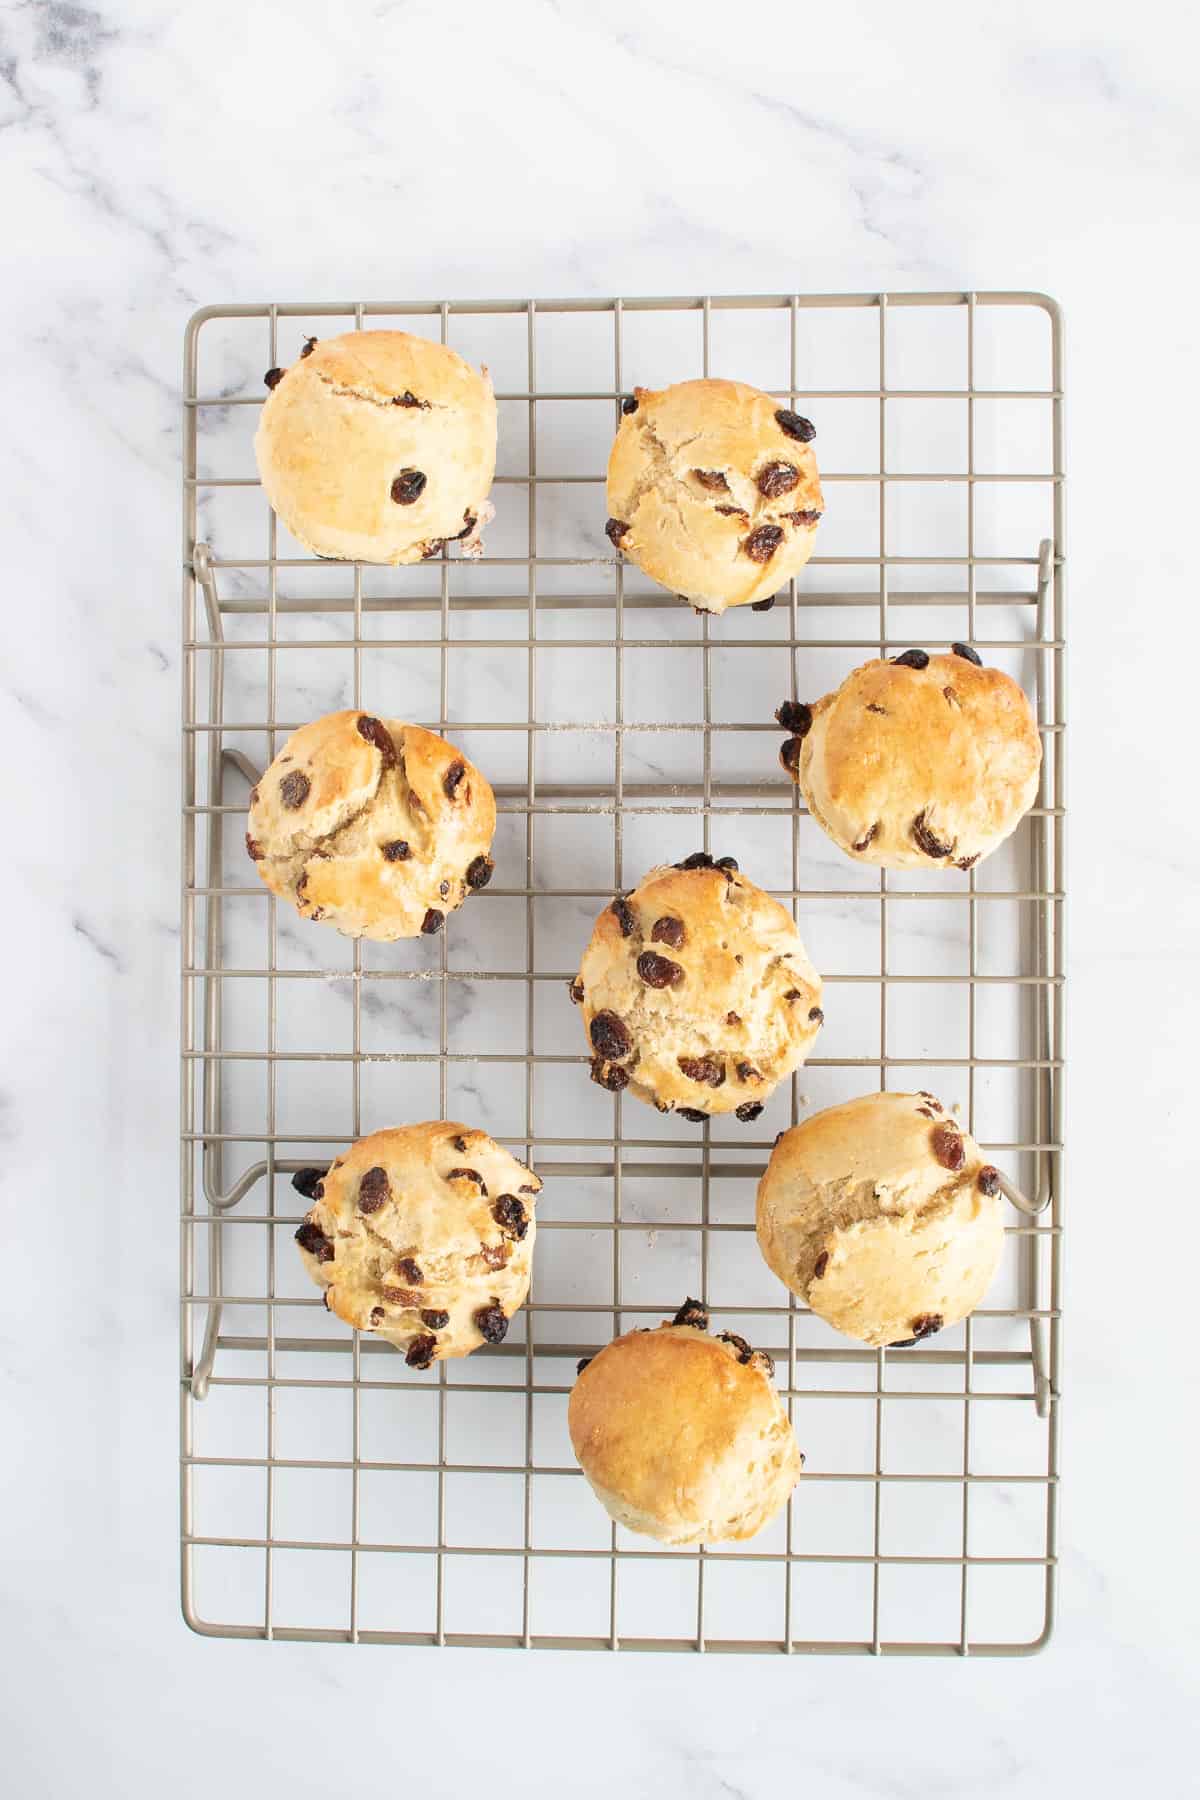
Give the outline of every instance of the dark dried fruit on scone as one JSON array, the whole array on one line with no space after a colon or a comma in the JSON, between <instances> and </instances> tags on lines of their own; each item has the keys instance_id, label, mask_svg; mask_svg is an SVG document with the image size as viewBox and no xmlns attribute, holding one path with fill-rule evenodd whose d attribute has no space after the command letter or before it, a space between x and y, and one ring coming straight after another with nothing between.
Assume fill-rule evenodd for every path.
<instances>
[{"instance_id":1,"label":"dark dried fruit on scone","mask_svg":"<svg viewBox=\"0 0 1200 1800\"><path fill-rule=\"evenodd\" d=\"M688 1297L673 1317L672 1324L678 1326L684 1325L707 1331L709 1327L709 1312L701 1301Z\"/></svg>"},{"instance_id":2,"label":"dark dried fruit on scone","mask_svg":"<svg viewBox=\"0 0 1200 1800\"><path fill-rule=\"evenodd\" d=\"M963 872L968 872L979 861L981 852L967 857L956 859L954 866Z\"/></svg>"},{"instance_id":3,"label":"dark dried fruit on scone","mask_svg":"<svg viewBox=\"0 0 1200 1800\"><path fill-rule=\"evenodd\" d=\"M918 671L927 668L930 659L925 651L918 649L910 649L891 659L893 665L908 667Z\"/></svg>"},{"instance_id":4,"label":"dark dried fruit on scone","mask_svg":"<svg viewBox=\"0 0 1200 1800\"><path fill-rule=\"evenodd\" d=\"M494 1301L489 1305L479 1309L474 1315L474 1323L486 1341L494 1344L502 1342L508 1331L509 1321L498 1302Z\"/></svg>"},{"instance_id":5,"label":"dark dried fruit on scone","mask_svg":"<svg viewBox=\"0 0 1200 1800\"><path fill-rule=\"evenodd\" d=\"M456 799L457 790L466 773L465 764L461 759L457 759L448 766L443 775L442 780L443 789L449 799Z\"/></svg>"},{"instance_id":6,"label":"dark dried fruit on scone","mask_svg":"<svg viewBox=\"0 0 1200 1800\"><path fill-rule=\"evenodd\" d=\"M256 862L263 859L263 853L259 843L248 833L245 836L245 845L248 856Z\"/></svg>"},{"instance_id":7,"label":"dark dried fruit on scone","mask_svg":"<svg viewBox=\"0 0 1200 1800\"><path fill-rule=\"evenodd\" d=\"M739 1061L736 1066L736 1072L739 1080L744 1082L753 1081L758 1082L762 1080L761 1072L748 1061Z\"/></svg>"},{"instance_id":8,"label":"dark dried fruit on scone","mask_svg":"<svg viewBox=\"0 0 1200 1800\"><path fill-rule=\"evenodd\" d=\"M771 524L764 524L752 531L741 543L742 552L754 562L764 564L770 560L782 541L784 535L782 527Z\"/></svg>"},{"instance_id":9,"label":"dark dried fruit on scone","mask_svg":"<svg viewBox=\"0 0 1200 1800\"><path fill-rule=\"evenodd\" d=\"M767 499L777 498L788 492L798 484L800 477L799 471L792 465L783 461L773 461L760 470L756 478L756 484L760 493Z\"/></svg>"},{"instance_id":10,"label":"dark dried fruit on scone","mask_svg":"<svg viewBox=\"0 0 1200 1800\"><path fill-rule=\"evenodd\" d=\"M373 1328L377 1327L384 1322L386 1316L385 1307L377 1305L372 1308L369 1317L369 1326Z\"/></svg>"},{"instance_id":11,"label":"dark dried fruit on scone","mask_svg":"<svg viewBox=\"0 0 1200 1800\"><path fill-rule=\"evenodd\" d=\"M910 1326L914 1343L937 1333L943 1328L943 1316L939 1314L923 1314L913 1319Z\"/></svg>"},{"instance_id":12,"label":"dark dried fruit on scone","mask_svg":"<svg viewBox=\"0 0 1200 1800\"><path fill-rule=\"evenodd\" d=\"M444 1179L448 1182L459 1180L466 1180L477 1186L482 1196L487 1198L488 1190L485 1182L479 1171L468 1167L456 1167L448 1172Z\"/></svg>"},{"instance_id":13,"label":"dark dried fruit on scone","mask_svg":"<svg viewBox=\"0 0 1200 1800\"><path fill-rule=\"evenodd\" d=\"M291 770L281 780L279 786L279 797L282 805L286 808L292 810L298 809L305 801L311 789L311 784L307 776L299 771Z\"/></svg>"},{"instance_id":14,"label":"dark dried fruit on scone","mask_svg":"<svg viewBox=\"0 0 1200 1800\"><path fill-rule=\"evenodd\" d=\"M692 473L695 480L708 491L728 491L728 484L725 474L718 470L703 470L699 468L693 468Z\"/></svg>"},{"instance_id":15,"label":"dark dried fruit on scone","mask_svg":"<svg viewBox=\"0 0 1200 1800\"><path fill-rule=\"evenodd\" d=\"M810 420L789 409L780 409L775 412L775 420L787 435L802 443L810 442L816 435L815 428Z\"/></svg>"},{"instance_id":16,"label":"dark dried fruit on scone","mask_svg":"<svg viewBox=\"0 0 1200 1800\"><path fill-rule=\"evenodd\" d=\"M308 357L319 340L316 336L310 336L304 340L300 355L302 359Z\"/></svg>"},{"instance_id":17,"label":"dark dried fruit on scone","mask_svg":"<svg viewBox=\"0 0 1200 1800\"><path fill-rule=\"evenodd\" d=\"M632 1037L623 1020L613 1011L605 1009L596 1014L591 1021L589 1029L590 1042L597 1053L607 1060L623 1060L629 1056L632 1048Z\"/></svg>"},{"instance_id":18,"label":"dark dried fruit on scone","mask_svg":"<svg viewBox=\"0 0 1200 1800\"><path fill-rule=\"evenodd\" d=\"M722 504L715 507L715 512L720 515L727 516L735 516L743 519L748 522L749 514L744 508L733 505ZM758 607L766 606L768 602L759 602Z\"/></svg>"},{"instance_id":19,"label":"dark dried fruit on scone","mask_svg":"<svg viewBox=\"0 0 1200 1800\"><path fill-rule=\"evenodd\" d=\"M797 737L803 738L811 728L813 717L811 706L791 699L781 704L774 716L782 728Z\"/></svg>"},{"instance_id":20,"label":"dark dried fruit on scone","mask_svg":"<svg viewBox=\"0 0 1200 1800\"><path fill-rule=\"evenodd\" d=\"M824 1020L824 1015L822 1010L819 1006L815 1006L810 1009L808 1016L810 1021L819 1024L823 1024Z\"/></svg>"},{"instance_id":21,"label":"dark dried fruit on scone","mask_svg":"<svg viewBox=\"0 0 1200 1800\"><path fill-rule=\"evenodd\" d=\"M411 852L410 846L406 840L394 840L382 845L381 848L384 859L390 862L404 861L409 859Z\"/></svg>"},{"instance_id":22,"label":"dark dried fruit on scone","mask_svg":"<svg viewBox=\"0 0 1200 1800\"><path fill-rule=\"evenodd\" d=\"M736 858L728 855L717 859L714 866L728 875L738 872L739 866Z\"/></svg>"},{"instance_id":23,"label":"dark dried fruit on scone","mask_svg":"<svg viewBox=\"0 0 1200 1800\"><path fill-rule=\"evenodd\" d=\"M636 931L636 918L632 908L623 896L618 896L612 901L610 909L617 920L623 937L630 937Z\"/></svg>"},{"instance_id":24,"label":"dark dried fruit on scone","mask_svg":"<svg viewBox=\"0 0 1200 1800\"><path fill-rule=\"evenodd\" d=\"M404 1257L397 1260L395 1270L405 1282L412 1286L420 1286L424 1280L423 1272L413 1257Z\"/></svg>"},{"instance_id":25,"label":"dark dried fruit on scone","mask_svg":"<svg viewBox=\"0 0 1200 1800\"><path fill-rule=\"evenodd\" d=\"M437 1341L433 1335L423 1334L412 1339L405 1353L405 1361L408 1366L417 1369L426 1369L431 1366Z\"/></svg>"},{"instance_id":26,"label":"dark dried fruit on scone","mask_svg":"<svg viewBox=\"0 0 1200 1800\"><path fill-rule=\"evenodd\" d=\"M743 1364L748 1363L754 1352L748 1341L736 1333L728 1332L723 1332L718 1335L718 1341L727 1343L737 1352L738 1360Z\"/></svg>"},{"instance_id":27,"label":"dark dried fruit on scone","mask_svg":"<svg viewBox=\"0 0 1200 1800\"><path fill-rule=\"evenodd\" d=\"M424 1324L434 1331L444 1329L449 1323L450 1316L448 1311L437 1309L422 1309L419 1316Z\"/></svg>"},{"instance_id":28,"label":"dark dried fruit on scone","mask_svg":"<svg viewBox=\"0 0 1200 1800\"><path fill-rule=\"evenodd\" d=\"M928 823L924 808L914 819L911 828L912 837L920 850L930 858L941 859L951 855L954 847L952 843L946 843L937 836Z\"/></svg>"},{"instance_id":29,"label":"dark dried fruit on scone","mask_svg":"<svg viewBox=\"0 0 1200 1800\"><path fill-rule=\"evenodd\" d=\"M965 1158L965 1149L963 1139L956 1127L948 1123L942 1123L935 1127L930 1138L930 1147L938 1164L951 1172L956 1172L962 1168Z\"/></svg>"},{"instance_id":30,"label":"dark dried fruit on scone","mask_svg":"<svg viewBox=\"0 0 1200 1800\"><path fill-rule=\"evenodd\" d=\"M403 408L429 410L431 402L419 399L409 390L405 390L404 394L393 397L392 404Z\"/></svg>"},{"instance_id":31,"label":"dark dried fruit on scone","mask_svg":"<svg viewBox=\"0 0 1200 1800\"><path fill-rule=\"evenodd\" d=\"M577 1377L583 1373L593 1359L590 1357L583 1357L577 1361L576 1367Z\"/></svg>"},{"instance_id":32,"label":"dark dried fruit on scone","mask_svg":"<svg viewBox=\"0 0 1200 1800\"><path fill-rule=\"evenodd\" d=\"M652 928L651 942L662 942L677 950L682 948L685 938L685 928L682 920L676 916L666 915L656 920Z\"/></svg>"},{"instance_id":33,"label":"dark dried fruit on scone","mask_svg":"<svg viewBox=\"0 0 1200 1800\"><path fill-rule=\"evenodd\" d=\"M323 1263L334 1260L335 1246L315 1221L306 1218L295 1232L295 1241L305 1250Z\"/></svg>"},{"instance_id":34,"label":"dark dried fruit on scone","mask_svg":"<svg viewBox=\"0 0 1200 1800\"><path fill-rule=\"evenodd\" d=\"M270 389L274 389L283 378L285 371L279 367L273 367L266 372L263 378L266 386Z\"/></svg>"},{"instance_id":35,"label":"dark dried fruit on scone","mask_svg":"<svg viewBox=\"0 0 1200 1800\"><path fill-rule=\"evenodd\" d=\"M492 1207L492 1215L505 1235L517 1241L523 1240L527 1234L529 1226L528 1214L523 1202L511 1193L498 1196Z\"/></svg>"},{"instance_id":36,"label":"dark dried fruit on scone","mask_svg":"<svg viewBox=\"0 0 1200 1800\"><path fill-rule=\"evenodd\" d=\"M386 771L395 766L398 760L395 744L389 732L379 719L373 716L362 714L357 718L357 729L360 736L366 741L374 745L380 751L382 770Z\"/></svg>"},{"instance_id":37,"label":"dark dried fruit on scone","mask_svg":"<svg viewBox=\"0 0 1200 1800\"><path fill-rule=\"evenodd\" d=\"M675 1108L677 1116L694 1123L707 1123L709 1118L708 1114L696 1108L684 1107Z\"/></svg>"},{"instance_id":38,"label":"dark dried fruit on scone","mask_svg":"<svg viewBox=\"0 0 1200 1800\"><path fill-rule=\"evenodd\" d=\"M682 1074L689 1080L716 1088L725 1084L726 1072L723 1064L713 1057L694 1057L678 1056L677 1062Z\"/></svg>"},{"instance_id":39,"label":"dark dried fruit on scone","mask_svg":"<svg viewBox=\"0 0 1200 1800\"><path fill-rule=\"evenodd\" d=\"M427 484L427 475L418 469L408 468L401 471L391 484L391 498L396 504L407 505L415 503L419 499Z\"/></svg>"},{"instance_id":40,"label":"dark dried fruit on scone","mask_svg":"<svg viewBox=\"0 0 1200 1800\"><path fill-rule=\"evenodd\" d=\"M735 1115L741 1122L752 1122L760 1116L764 1109L763 1102L746 1102L735 1108Z\"/></svg>"},{"instance_id":41,"label":"dark dried fruit on scone","mask_svg":"<svg viewBox=\"0 0 1200 1800\"><path fill-rule=\"evenodd\" d=\"M390 1197L390 1186L387 1171L383 1167L377 1166L367 1170L360 1181L358 1199L359 1210L366 1214L371 1214L379 1210Z\"/></svg>"},{"instance_id":42,"label":"dark dried fruit on scone","mask_svg":"<svg viewBox=\"0 0 1200 1800\"><path fill-rule=\"evenodd\" d=\"M442 538L429 540L422 549L422 560L431 560L440 554L444 549L446 540Z\"/></svg>"},{"instance_id":43,"label":"dark dried fruit on scone","mask_svg":"<svg viewBox=\"0 0 1200 1800\"><path fill-rule=\"evenodd\" d=\"M952 653L982 668L982 659L974 648L962 642L954 642L951 646Z\"/></svg>"},{"instance_id":44,"label":"dark dried fruit on scone","mask_svg":"<svg viewBox=\"0 0 1200 1800\"><path fill-rule=\"evenodd\" d=\"M821 511L817 509L800 509L789 512L785 516L799 527L808 528L816 527L822 516Z\"/></svg>"},{"instance_id":45,"label":"dark dried fruit on scone","mask_svg":"<svg viewBox=\"0 0 1200 1800\"><path fill-rule=\"evenodd\" d=\"M683 978L684 971L680 965L652 951L643 951L637 958L636 966L638 975L647 986L661 990L678 984Z\"/></svg>"},{"instance_id":46,"label":"dark dried fruit on scone","mask_svg":"<svg viewBox=\"0 0 1200 1800\"><path fill-rule=\"evenodd\" d=\"M292 1175L291 1182L293 1188L305 1198L313 1200L323 1197L324 1189L323 1185L324 1171L317 1168L304 1168Z\"/></svg>"},{"instance_id":47,"label":"dark dried fruit on scone","mask_svg":"<svg viewBox=\"0 0 1200 1800\"><path fill-rule=\"evenodd\" d=\"M813 1270L813 1278L818 1280L822 1278L828 1265L829 1259L829 1251L822 1251L818 1256L815 1262Z\"/></svg>"},{"instance_id":48,"label":"dark dried fruit on scone","mask_svg":"<svg viewBox=\"0 0 1200 1800\"><path fill-rule=\"evenodd\" d=\"M803 749L803 739L799 737L791 737L786 739L780 749L779 758L781 764L789 774L794 774L798 768L801 760Z\"/></svg>"},{"instance_id":49,"label":"dark dried fruit on scone","mask_svg":"<svg viewBox=\"0 0 1200 1800\"><path fill-rule=\"evenodd\" d=\"M865 852L878 834L880 827L880 822L876 821L869 828L863 837L854 842L852 847L854 851L860 853Z\"/></svg>"},{"instance_id":50,"label":"dark dried fruit on scone","mask_svg":"<svg viewBox=\"0 0 1200 1800\"><path fill-rule=\"evenodd\" d=\"M467 869L465 877L467 886L473 891L477 891L487 886L491 879L494 871L494 862L490 856L482 854L473 859Z\"/></svg>"},{"instance_id":51,"label":"dark dried fruit on scone","mask_svg":"<svg viewBox=\"0 0 1200 1800\"><path fill-rule=\"evenodd\" d=\"M630 1078L629 1072L619 1064L606 1062L598 1057L592 1060L590 1067L590 1075L593 1082L610 1092L621 1092L628 1086Z\"/></svg>"},{"instance_id":52,"label":"dark dried fruit on scone","mask_svg":"<svg viewBox=\"0 0 1200 1800\"><path fill-rule=\"evenodd\" d=\"M444 914L436 908L430 908L425 913L421 926L421 933L425 935L435 935L442 930L444 923Z\"/></svg>"},{"instance_id":53,"label":"dark dried fruit on scone","mask_svg":"<svg viewBox=\"0 0 1200 1800\"><path fill-rule=\"evenodd\" d=\"M581 1004L584 998L585 992L582 981L578 978L573 978L568 984L569 996L574 1004Z\"/></svg>"},{"instance_id":54,"label":"dark dried fruit on scone","mask_svg":"<svg viewBox=\"0 0 1200 1800\"><path fill-rule=\"evenodd\" d=\"M1001 1179L999 1171L993 1165L985 1165L979 1169L977 1177L977 1184L979 1188L986 1196L993 1197L1001 1191Z\"/></svg>"},{"instance_id":55,"label":"dark dried fruit on scone","mask_svg":"<svg viewBox=\"0 0 1200 1800\"><path fill-rule=\"evenodd\" d=\"M769 596L751 604L751 610L758 612L765 612L770 610L774 607L776 598L775 596Z\"/></svg>"},{"instance_id":56,"label":"dark dried fruit on scone","mask_svg":"<svg viewBox=\"0 0 1200 1800\"><path fill-rule=\"evenodd\" d=\"M605 523L605 531L614 547L619 547L621 540L630 528L629 523L610 517Z\"/></svg>"},{"instance_id":57,"label":"dark dried fruit on scone","mask_svg":"<svg viewBox=\"0 0 1200 1800\"><path fill-rule=\"evenodd\" d=\"M624 415L629 415L637 411L638 407L638 399L632 395L623 397L621 405L621 410Z\"/></svg>"}]
</instances>

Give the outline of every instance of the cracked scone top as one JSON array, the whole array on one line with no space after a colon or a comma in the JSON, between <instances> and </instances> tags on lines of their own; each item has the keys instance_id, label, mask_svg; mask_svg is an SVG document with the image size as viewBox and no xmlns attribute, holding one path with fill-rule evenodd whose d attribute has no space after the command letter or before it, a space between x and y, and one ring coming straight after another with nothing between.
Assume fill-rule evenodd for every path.
<instances>
[{"instance_id":1,"label":"cracked scone top","mask_svg":"<svg viewBox=\"0 0 1200 1800\"><path fill-rule=\"evenodd\" d=\"M440 931L447 913L491 879L493 864L488 853L497 820L493 791L481 772L446 740L419 727L349 709L326 716L300 728L288 740L252 791L245 846L266 886L309 919L331 924L346 935L386 941Z\"/></svg>"},{"instance_id":2,"label":"cracked scone top","mask_svg":"<svg viewBox=\"0 0 1200 1800\"><path fill-rule=\"evenodd\" d=\"M484 1342L500 1343L528 1291L535 1234L534 1200L542 1182L486 1133L450 1121L434 1121L377 1132L358 1141L325 1171L305 1170L293 1182L314 1204L295 1235L308 1274L324 1289L327 1308L353 1328L379 1336L404 1351L409 1365L423 1369L436 1360L465 1356Z\"/></svg>"},{"instance_id":3,"label":"cracked scone top","mask_svg":"<svg viewBox=\"0 0 1200 1800\"><path fill-rule=\"evenodd\" d=\"M688 1300L673 1321L618 1337L581 1366L568 1405L568 1426L574 1452L591 1489L612 1518L629 1529L670 1544L740 1540L753 1536L787 1503L804 1461L774 1382L771 1359L732 1333L709 1338L707 1315L697 1301Z\"/></svg>"},{"instance_id":4,"label":"cracked scone top","mask_svg":"<svg viewBox=\"0 0 1200 1800\"><path fill-rule=\"evenodd\" d=\"M679 865L654 868L630 894L619 896L599 915L570 995L581 1007L592 1055L592 1079L612 1092L624 1089L664 1111L675 1110L694 1120L730 1112L747 1122L757 1117L776 1085L803 1063L823 1022L821 979L810 963L791 914L739 872L733 858L714 859L700 851Z\"/></svg>"},{"instance_id":5,"label":"cracked scone top","mask_svg":"<svg viewBox=\"0 0 1200 1800\"><path fill-rule=\"evenodd\" d=\"M808 705L786 701L776 716L791 735L782 746L780 761L802 790L813 819L852 858L881 867L970 868L1012 833L1036 798L1042 754L1036 719L1023 689L1003 671L983 666L971 646L957 643L949 655L910 650L889 661L873 660L852 671L836 691Z\"/></svg>"},{"instance_id":6,"label":"cracked scone top","mask_svg":"<svg viewBox=\"0 0 1200 1800\"><path fill-rule=\"evenodd\" d=\"M1003 1205L998 1172L985 1162L976 1143L930 1094L874 1093L818 1113L780 1135L757 1193L757 1236L763 1255L776 1275L830 1325L873 1346L906 1346L959 1321L978 1305L996 1273L1003 1247Z\"/></svg>"},{"instance_id":7,"label":"cracked scone top","mask_svg":"<svg viewBox=\"0 0 1200 1800\"><path fill-rule=\"evenodd\" d=\"M811 441L815 433L811 423L769 396L740 382L699 378L656 391L638 388L624 411L609 460L607 482L608 534L615 547L655 580L703 610L720 613L730 606L766 603L808 562L824 503Z\"/></svg>"},{"instance_id":8,"label":"cracked scone top","mask_svg":"<svg viewBox=\"0 0 1200 1800\"><path fill-rule=\"evenodd\" d=\"M486 369L477 371L450 348L404 332L379 330L308 341L295 364L267 375L269 389L254 444L266 497L289 531L307 548L324 557L392 565L414 563L438 553L448 540L461 539L466 554L478 554L478 532L493 513L488 497L495 468L497 434L495 398Z\"/></svg>"}]
</instances>

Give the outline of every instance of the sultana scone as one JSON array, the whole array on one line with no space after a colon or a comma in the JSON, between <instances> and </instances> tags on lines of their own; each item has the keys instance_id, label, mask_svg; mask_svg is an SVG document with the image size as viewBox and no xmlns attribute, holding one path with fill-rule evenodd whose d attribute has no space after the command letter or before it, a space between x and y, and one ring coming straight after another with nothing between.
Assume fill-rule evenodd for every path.
<instances>
[{"instance_id":1,"label":"sultana scone","mask_svg":"<svg viewBox=\"0 0 1200 1800\"><path fill-rule=\"evenodd\" d=\"M535 1234L534 1198L542 1186L539 1178L484 1132L449 1121L435 1121L376 1132L358 1141L326 1170L302 1170L292 1182L313 1205L295 1235L305 1267L324 1291L327 1308L353 1328L378 1335L402 1350L410 1367L427 1368L433 1361L465 1356L485 1342L500 1343L528 1291Z\"/></svg>"},{"instance_id":2,"label":"sultana scone","mask_svg":"<svg viewBox=\"0 0 1200 1800\"><path fill-rule=\"evenodd\" d=\"M496 821L494 793L480 771L446 740L419 727L349 709L323 717L295 731L252 791L245 847L266 886L310 920L327 922L346 935L384 941L441 931L447 913L490 880L494 868L489 852Z\"/></svg>"},{"instance_id":3,"label":"sultana scone","mask_svg":"<svg viewBox=\"0 0 1200 1800\"><path fill-rule=\"evenodd\" d=\"M736 861L699 852L677 865L654 868L632 892L618 897L599 915L570 995L582 1009L592 1053L592 1079L610 1091L626 1090L659 1108L698 1121L719 1113L753 1121L776 1086L805 1060L822 1023L822 983L808 958L793 919L786 909L738 872Z\"/></svg>"}]
</instances>

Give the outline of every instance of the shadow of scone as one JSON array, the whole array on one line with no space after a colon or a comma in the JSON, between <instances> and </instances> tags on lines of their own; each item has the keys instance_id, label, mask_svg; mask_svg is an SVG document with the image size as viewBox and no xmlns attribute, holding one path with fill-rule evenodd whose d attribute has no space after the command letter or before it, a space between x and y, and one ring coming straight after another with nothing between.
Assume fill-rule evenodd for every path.
<instances>
[{"instance_id":1,"label":"shadow of scone","mask_svg":"<svg viewBox=\"0 0 1200 1800\"><path fill-rule=\"evenodd\" d=\"M569 1400L568 1423L574 1453L590 1486L610 1516L628 1529L672 1545L746 1539L758 1532L787 1502L804 1463L773 1380L770 1359L733 1335L710 1339L703 1310L690 1300L677 1316L696 1323L672 1323L619 1336L582 1367Z\"/></svg>"},{"instance_id":2,"label":"shadow of scone","mask_svg":"<svg viewBox=\"0 0 1200 1800\"><path fill-rule=\"evenodd\" d=\"M873 660L852 671L837 690L810 704L784 702L775 716L792 735L783 745L779 760L801 789L813 819L848 856L876 866L969 869L1013 832L1036 798L1042 754L1036 719L1024 690L1003 671L982 666L971 647L957 644L949 655L910 650L890 661Z\"/></svg>"},{"instance_id":3,"label":"shadow of scone","mask_svg":"<svg viewBox=\"0 0 1200 1800\"><path fill-rule=\"evenodd\" d=\"M638 388L622 416L607 468L607 532L614 546L658 582L702 610L719 613L734 605L758 604L778 592L809 560L824 503L811 441L816 434L810 422L760 391L739 382L706 378L679 383L660 391Z\"/></svg>"},{"instance_id":4,"label":"shadow of scone","mask_svg":"<svg viewBox=\"0 0 1200 1800\"><path fill-rule=\"evenodd\" d=\"M581 1007L592 1053L591 1079L613 1092L627 1090L658 1108L695 1120L732 1112L745 1121L756 1119L774 1088L803 1062L820 1030L822 988L790 913L738 871L735 860L697 853L678 865L653 869L633 891L614 900L598 917L570 995Z\"/></svg>"},{"instance_id":5,"label":"shadow of scone","mask_svg":"<svg viewBox=\"0 0 1200 1800\"><path fill-rule=\"evenodd\" d=\"M1003 1250L1003 1204L998 1171L984 1160L977 1144L930 1094L875 1093L817 1113L780 1136L757 1190L757 1237L763 1256L776 1275L821 1317L842 1332L874 1346L905 1347L961 1320L979 1304L995 1275Z\"/></svg>"},{"instance_id":6,"label":"shadow of scone","mask_svg":"<svg viewBox=\"0 0 1200 1800\"><path fill-rule=\"evenodd\" d=\"M496 823L495 795L485 777L450 742L420 727L348 709L314 721L293 733L252 791L245 847L266 886L309 920L330 924L346 935L387 941L440 931L446 915L490 880L493 869L489 851Z\"/></svg>"},{"instance_id":7,"label":"shadow of scone","mask_svg":"<svg viewBox=\"0 0 1200 1800\"><path fill-rule=\"evenodd\" d=\"M286 370L272 370L254 447L268 502L299 542L322 557L393 565L414 563L438 553L448 540L460 539L467 555L476 554L477 533L493 512L488 497L494 473L497 440L496 405L487 370L476 371L449 347L403 332L380 329L309 341L299 359Z\"/></svg>"},{"instance_id":8,"label":"shadow of scone","mask_svg":"<svg viewBox=\"0 0 1200 1800\"><path fill-rule=\"evenodd\" d=\"M309 1276L324 1289L326 1307L351 1327L381 1337L405 1352L408 1365L423 1369L435 1361L465 1356L484 1342L500 1343L528 1291L536 1229L533 1205L541 1180L484 1132L450 1121L433 1121L377 1132L356 1142L325 1171L307 1169L293 1179L295 1187L314 1203L295 1236Z\"/></svg>"}]
</instances>

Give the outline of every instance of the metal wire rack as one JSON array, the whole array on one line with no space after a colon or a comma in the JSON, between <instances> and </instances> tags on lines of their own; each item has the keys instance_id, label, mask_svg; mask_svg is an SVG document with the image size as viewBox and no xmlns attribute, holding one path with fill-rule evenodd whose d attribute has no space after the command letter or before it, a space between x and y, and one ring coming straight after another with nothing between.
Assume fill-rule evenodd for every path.
<instances>
[{"instance_id":1,"label":"metal wire rack","mask_svg":"<svg viewBox=\"0 0 1200 1800\"><path fill-rule=\"evenodd\" d=\"M1062 326L1053 301L1022 292L205 307L188 323L184 363L181 1510L183 1613L198 1632L244 1638L659 1650L976 1654L1036 1651L1051 1631L1055 1577L1062 1197L1064 639ZM590 1086L567 982L596 911L653 863L701 847L736 855L750 876L792 905L826 987L826 1025L814 1056L751 1127L726 1119L698 1128ZM935 1088L1034 1203L1010 1214L1002 1275L972 1320L909 1351L872 1351L840 1337L784 1293L757 1256L753 1190L776 1131L810 1110L875 1086ZM493 369L502 443L486 556L394 570L316 561L288 538L259 491L250 446L266 368L292 360L304 336L392 323L443 339ZM505 1344L424 1374L329 1318L290 1244L302 1208L287 1176L378 1126L438 1115L485 1126L543 1175L534 1287ZM775 705L824 692L867 656L958 639L1015 673L1033 694L1046 752L1039 802L1010 843L967 875L882 874L846 862L816 830L776 762ZM294 918L256 883L241 850L247 790L290 729L347 704L414 719L450 735L491 775L500 807L495 882L430 941L355 945ZM688 1292L772 1354L808 1466L786 1515L748 1545L672 1550L612 1527L574 1467L564 1423L575 1360L631 1325L668 1316ZM711 371L751 381L814 417L828 509L813 561L770 611L701 618L613 557L603 536L605 458L623 392Z\"/></svg>"}]
</instances>

